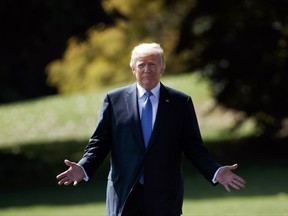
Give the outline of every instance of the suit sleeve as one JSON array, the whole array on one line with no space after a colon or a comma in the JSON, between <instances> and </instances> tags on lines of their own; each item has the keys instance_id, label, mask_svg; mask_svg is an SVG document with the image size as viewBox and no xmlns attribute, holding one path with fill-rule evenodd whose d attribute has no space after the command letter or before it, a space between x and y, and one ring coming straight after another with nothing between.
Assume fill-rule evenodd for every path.
<instances>
[{"instance_id":1,"label":"suit sleeve","mask_svg":"<svg viewBox=\"0 0 288 216\"><path fill-rule=\"evenodd\" d=\"M212 180L215 173L221 165L212 159L206 147L204 146L199 128L197 119L194 107L192 101L191 97L188 97L186 103L184 107L185 110L183 131L183 149L185 157L192 162L192 163L207 180L213 184Z\"/></svg>"},{"instance_id":2,"label":"suit sleeve","mask_svg":"<svg viewBox=\"0 0 288 216\"><path fill-rule=\"evenodd\" d=\"M96 128L89 141L88 144L84 150L84 154L82 158L78 163L79 164L83 167L87 174L90 179L101 164L104 160L108 154L111 148L111 120L110 122L111 116L111 104L109 100L109 96L107 94L106 96L103 103Z\"/></svg>"}]
</instances>

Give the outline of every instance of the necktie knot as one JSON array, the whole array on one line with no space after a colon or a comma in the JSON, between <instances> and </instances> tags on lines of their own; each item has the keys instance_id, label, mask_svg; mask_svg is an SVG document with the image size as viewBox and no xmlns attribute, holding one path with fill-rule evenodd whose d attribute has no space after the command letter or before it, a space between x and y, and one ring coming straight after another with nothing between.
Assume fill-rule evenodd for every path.
<instances>
[{"instance_id":1,"label":"necktie knot","mask_svg":"<svg viewBox=\"0 0 288 216\"><path fill-rule=\"evenodd\" d=\"M152 97L153 93L151 91L147 91L143 94L147 97L145 98L150 98L151 95Z\"/></svg>"}]
</instances>

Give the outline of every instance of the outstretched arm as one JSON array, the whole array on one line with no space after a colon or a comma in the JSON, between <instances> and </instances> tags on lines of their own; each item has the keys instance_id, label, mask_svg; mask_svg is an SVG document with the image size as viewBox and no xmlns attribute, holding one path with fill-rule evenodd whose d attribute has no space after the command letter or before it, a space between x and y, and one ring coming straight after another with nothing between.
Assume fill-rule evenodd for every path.
<instances>
[{"instance_id":1,"label":"outstretched arm","mask_svg":"<svg viewBox=\"0 0 288 216\"><path fill-rule=\"evenodd\" d=\"M65 171L56 176L56 177L59 181L58 184L60 185L64 184L65 185L70 185L73 181L73 185L76 186L85 176L84 172L81 166L74 162L72 162L66 159L64 162L69 168Z\"/></svg>"},{"instance_id":2,"label":"outstretched arm","mask_svg":"<svg viewBox=\"0 0 288 216\"><path fill-rule=\"evenodd\" d=\"M232 172L233 170L237 169L238 165L237 164L233 164L235 165L225 166L221 167L218 172L216 177L216 181L224 186L224 187L228 192L232 192L231 191L230 187L235 188L233 189L239 190L242 188L244 188L246 183L245 180L240 177Z\"/></svg>"}]
</instances>

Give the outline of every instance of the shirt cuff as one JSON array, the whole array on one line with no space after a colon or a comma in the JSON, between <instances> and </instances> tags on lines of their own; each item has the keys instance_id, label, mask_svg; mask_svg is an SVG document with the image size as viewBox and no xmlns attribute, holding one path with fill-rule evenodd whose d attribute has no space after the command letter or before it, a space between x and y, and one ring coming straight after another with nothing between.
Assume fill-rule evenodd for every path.
<instances>
[{"instance_id":1,"label":"shirt cuff","mask_svg":"<svg viewBox=\"0 0 288 216\"><path fill-rule=\"evenodd\" d=\"M223 168L221 167L219 168L218 169L215 173L213 177L212 182L215 184L219 182L216 180L216 179L218 172Z\"/></svg>"},{"instance_id":2,"label":"shirt cuff","mask_svg":"<svg viewBox=\"0 0 288 216\"><path fill-rule=\"evenodd\" d=\"M84 167L80 165L80 164L78 164L82 169L84 173L84 177L83 180L87 182L89 179L89 178L84 168L82 168Z\"/></svg>"}]
</instances>

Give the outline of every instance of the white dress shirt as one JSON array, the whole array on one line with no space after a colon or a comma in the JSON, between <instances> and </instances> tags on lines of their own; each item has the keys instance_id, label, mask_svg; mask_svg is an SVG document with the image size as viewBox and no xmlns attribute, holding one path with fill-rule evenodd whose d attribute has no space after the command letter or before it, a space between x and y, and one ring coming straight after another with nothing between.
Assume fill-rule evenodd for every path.
<instances>
[{"instance_id":1,"label":"white dress shirt","mask_svg":"<svg viewBox=\"0 0 288 216\"><path fill-rule=\"evenodd\" d=\"M160 83L158 83L158 85L150 91L153 95L150 96L150 100L152 105L152 130L155 122L158 107L160 94ZM146 91L143 87L140 86L138 82L137 81L138 99L138 105L140 117L141 120L142 114L142 106L145 100L145 97L147 96L144 95Z\"/></svg>"}]
</instances>

